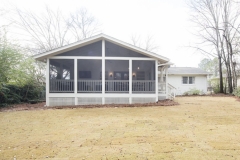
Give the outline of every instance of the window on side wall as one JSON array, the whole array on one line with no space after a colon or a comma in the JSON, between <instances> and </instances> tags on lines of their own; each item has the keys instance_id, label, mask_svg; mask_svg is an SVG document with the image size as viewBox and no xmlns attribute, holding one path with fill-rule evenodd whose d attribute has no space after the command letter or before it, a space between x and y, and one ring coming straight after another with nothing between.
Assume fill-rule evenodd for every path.
<instances>
[{"instance_id":1,"label":"window on side wall","mask_svg":"<svg viewBox=\"0 0 240 160\"><path fill-rule=\"evenodd\" d=\"M187 77L182 77L182 84L195 84L195 77L189 77L185 76Z\"/></svg>"}]
</instances>

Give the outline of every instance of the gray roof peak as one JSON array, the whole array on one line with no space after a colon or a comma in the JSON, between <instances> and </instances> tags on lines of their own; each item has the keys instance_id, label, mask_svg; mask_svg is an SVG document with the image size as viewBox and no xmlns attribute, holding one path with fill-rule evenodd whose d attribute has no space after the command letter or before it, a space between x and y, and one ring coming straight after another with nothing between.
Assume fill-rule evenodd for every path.
<instances>
[{"instance_id":1,"label":"gray roof peak","mask_svg":"<svg viewBox=\"0 0 240 160\"><path fill-rule=\"evenodd\" d=\"M168 70L168 74L175 74L180 75L178 74L191 75L206 75L210 74L210 73L203 70L199 68L193 67L170 67Z\"/></svg>"}]
</instances>

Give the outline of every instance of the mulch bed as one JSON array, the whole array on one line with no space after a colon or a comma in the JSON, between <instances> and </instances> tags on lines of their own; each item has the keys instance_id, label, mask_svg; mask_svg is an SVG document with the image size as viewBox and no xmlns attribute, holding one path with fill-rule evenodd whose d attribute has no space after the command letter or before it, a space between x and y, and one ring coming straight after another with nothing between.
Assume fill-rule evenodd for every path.
<instances>
[{"instance_id":1,"label":"mulch bed","mask_svg":"<svg viewBox=\"0 0 240 160\"><path fill-rule=\"evenodd\" d=\"M217 97L234 97L234 95L233 94L229 94L220 93L216 94L212 94L206 95L207 94L199 95L179 95L176 97L195 97L204 96Z\"/></svg>"},{"instance_id":2,"label":"mulch bed","mask_svg":"<svg viewBox=\"0 0 240 160\"><path fill-rule=\"evenodd\" d=\"M229 94L220 93L216 94L212 94L208 96L217 97L236 97L232 94Z\"/></svg>"},{"instance_id":3,"label":"mulch bed","mask_svg":"<svg viewBox=\"0 0 240 160\"><path fill-rule=\"evenodd\" d=\"M54 109L75 108L109 108L126 107L144 107L161 106L170 106L179 105L179 103L172 100L161 100L155 103L136 104L114 104L96 105L81 105L61 106L49 107L45 107L45 104L47 103L43 102L34 104L23 103L25 104L17 104L11 105L4 107L0 108L0 112L16 111L29 110L39 110Z\"/></svg>"}]
</instances>

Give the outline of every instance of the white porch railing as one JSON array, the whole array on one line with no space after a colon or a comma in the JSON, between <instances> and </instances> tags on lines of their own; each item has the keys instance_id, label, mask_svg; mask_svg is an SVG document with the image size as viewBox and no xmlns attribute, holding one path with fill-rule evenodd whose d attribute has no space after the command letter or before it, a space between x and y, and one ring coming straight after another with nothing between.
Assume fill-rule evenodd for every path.
<instances>
[{"instance_id":1,"label":"white porch railing","mask_svg":"<svg viewBox=\"0 0 240 160\"><path fill-rule=\"evenodd\" d=\"M133 80L132 85L132 93L155 93L155 80Z\"/></svg>"},{"instance_id":2,"label":"white porch railing","mask_svg":"<svg viewBox=\"0 0 240 160\"><path fill-rule=\"evenodd\" d=\"M74 92L74 80L70 80L54 79L50 79L50 86L49 84L50 88L49 89L50 93L53 92Z\"/></svg>"},{"instance_id":3,"label":"white porch railing","mask_svg":"<svg viewBox=\"0 0 240 160\"><path fill-rule=\"evenodd\" d=\"M78 87L78 92L89 92L93 93L91 92L98 93L98 92L101 93L102 91L102 80L78 80L77 89Z\"/></svg>"},{"instance_id":4,"label":"white porch railing","mask_svg":"<svg viewBox=\"0 0 240 160\"><path fill-rule=\"evenodd\" d=\"M111 92L117 92L128 93L129 91L129 80L106 80L105 83L105 91L106 93Z\"/></svg>"},{"instance_id":5,"label":"white porch railing","mask_svg":"<svg viewBox=\"0 0 240 160\"><path fill-rule=\"evenodd\" d=\"M102 91L102 80L78 80L77 83L77 92L80 93L101 93ZM108 93L129 93L129 80L106 80L105 83L105 92ZM50 82L50 92L54 93L58 92L61 93L74 92L74 80L65 80L51 79ZM132 83L132 93L155 93L155 80L133 80Z\"/></svg>"},{"instance_id":6,"label":"white porch railing","mask_svg":"<svg viewBox=\"0 0 240 160\"><path fill-rule=\"evenodd\" d=\"M176 94L176 88L168 83L168 98L170 99L174 99Z\"/></svg>"},{"instance_id":7,"label":"white porch railing","mask_svg":"<svg viewBox=\"0 0 240 160\"><path fill-rule=\"evenodd\" d=\"M165 82L161 82L159 83L158 84L158 93L161 94L166 94L166 83Z\"/></svg>"}]
</instances>

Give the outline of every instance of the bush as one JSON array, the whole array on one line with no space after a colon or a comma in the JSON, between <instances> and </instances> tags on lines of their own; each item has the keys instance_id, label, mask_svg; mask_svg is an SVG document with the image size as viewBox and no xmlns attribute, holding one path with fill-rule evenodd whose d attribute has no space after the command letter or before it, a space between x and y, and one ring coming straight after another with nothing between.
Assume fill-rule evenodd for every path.
<instances>
[{"instance_id":1,"label":"bush","mask_svg":"<svg viewBox=\"0 0 240 160\"><path fill-rule=\"evenodd\" d=\"M25 102L38 101L38 100L40 97L42 90L44 90L44 87L39 87L35 85L30 83L31 84L29 84L22 86L18 86L14 84L1 85L0 88L0 104L1 106L5 106L7 104L13 104Z\"/></svg>"},{"instance_id":2,"label":"bush","mask_svg":"<svg viewBox=\"0 0 240 160\"><path fill-rule=\"evenodd\" d=\"M220 89L219 86L215 86L214 88L213 86L213 90L215 94L220 93Z\"/></svg>"},{"instance_id":3,"label":"bush","mask_svg":"<svg viewBox=\"0 0 240 160\"><path fill-rule=\"evenodd\" d=\"M240 87L236 88L233 92L233 96L234 95L238 97L240 97Z\"/></svg>"},{"instance_id":4,"label":"bush","mask_svg":"<svg viewBox=\"0 0 240 160\"><path fill-rule=\"evenodd\" d=\"M4 84L1 84L0 87L0 106L2 106L6 105L8 98L7 97L7 93L9 89L7 88L6 87Z\"/></svg>"},{"instance_id":5,"label":"bush","mask_svg":"<svg viewBox=\"0 0 240 160\"><path fill-rule=\"evenodd\" d=\"M7 103L7 97L4 92L0 91L0 104L4 104Z\"/></svg>"},{"instance_id":6,"label":"bush","mask_svg":"<svg viewBox=\"0 0 240 160\"><path fill-rule=\"evenodd\" d=\"M201 94L203 93L199 90L195 88L193 88L188 91L183 93L183 95L187 95L185 96L190 95L200 95L201 92Z\"/></svg>"}]
</instances>

